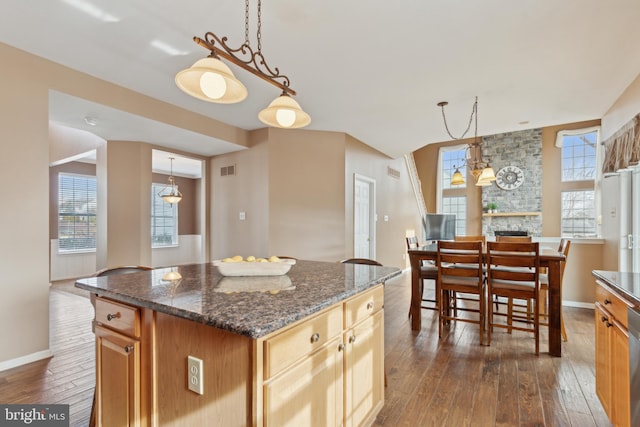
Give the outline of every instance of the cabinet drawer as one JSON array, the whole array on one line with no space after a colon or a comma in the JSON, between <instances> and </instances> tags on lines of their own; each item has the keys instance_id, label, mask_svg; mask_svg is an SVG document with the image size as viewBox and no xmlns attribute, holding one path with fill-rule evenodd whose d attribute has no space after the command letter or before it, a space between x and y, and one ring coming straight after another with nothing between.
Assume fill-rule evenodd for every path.
<instances>
[{"instance_id":1,"label":"cabinet drawer","mask_svg":"<svg viewBox=\"0 0 640 427\"><path fill-rule=\"evenodd\" d=\"M345 303L345 328L349 328L356 323L370 316L383 308L384 298L384 289L382 285L380 285L351 299Z\"/></svg>"},{"instance_id":2,"label":"cabinet drawer","mask_svg":"<svg viewBox=\"0 0 640 427\"><path fill-rule=\"evenodd\" d=\"M626 328L628 328L628 309L631 305L625 301L601 282L597 281L598 286L596 286L596 302L598 302L608 311L614 316L616 320Z\"/></svg>"},{"instance_id":3,"label":"cabinet drawer","mask_svg":"<svg viewBox=\"0 0 640 427\"><path fill-rule=\"evenodd\" d=\"M321 347L331 339L342 334L342 306L336 306L328 311L305 321L265 341L264 346L265 363L264 372L265 379L272 377L290 365L303 356L310 354Z\"/></svg>"},{"instance_id":4,"label":"cabinet drawer","mask_svg":"<svg viewBox=\"0 0 640 427\"><path fill-rule=\"evenodd\" d=\"M96 298L95 304L96 322L97 322L107 327L133 337L140 337L140 317L138 308L125 305L112 301L101 298Z\"/></svg>"}]
</instances>

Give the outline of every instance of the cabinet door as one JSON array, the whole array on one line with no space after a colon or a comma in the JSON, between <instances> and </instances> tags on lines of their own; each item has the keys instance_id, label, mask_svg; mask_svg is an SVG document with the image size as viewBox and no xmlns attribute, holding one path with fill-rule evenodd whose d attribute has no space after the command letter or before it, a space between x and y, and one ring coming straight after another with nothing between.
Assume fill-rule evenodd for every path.
<instances>
[{"instance_id":1,"label":"cabinet door","mask_svg":"<svg viewBox=\"0 0 640 427\"><path fill-rule=\"evenodd\" d=\"M595 315L595 333L596 353L595 357L596 379L596 392L610 420L612 416L611 405L611 388L612 388L610 371L611 355L610 325L612 325L609 313L604 309L600 303L596 302L594 311Z\"/></svg>"},{"instance_id":2,"label":"cabinet door","mask_svg":"<svg viewBox=\"0 0 640 427\"><path fill-rule=\"evenodd\" d=\"M139 426L140 408L140 342L97 325L95 329L96 339L96 376L97 380L96 391L98 424L104 426Z\"/></svg>"},{"instance_id":3,"label":"cabinet door","mask_svg":"<svg viewBox=\"0 0 640 427\"><path fill-rule=\"evenodd\" d=\"M352 328L346 331L345 340L347 346L345 356L345 402L346 426L360 426L363 422L370 423L384 403L384 351L383 310L357 324Z\"/></svg>"},{"instance_id":4,"label":"cabinet door","mask_svg":"<svg viewBox=\"0 0 640 427\"><path fill-rule=\"evenodd\" d=\"M343 360L343 348L340 336L330 341L327 345L280 374L275 376L264 385L264 416L265 426L289 426L293 427L306 426L313 427L338 426L342 424L343 412L343 384L342 380Z\"/></svg>"},{"instance_id":5,"label":"cabinet door","mask_svg":"<svg viewBox=\"0 0 640 427\"><path fill-rule=\"evenodd\" d=\"M612 363L611 369L612 371L612 410L613 414L612 418L615 426L626 427L630 425L630 383L629 360L629 339L627 330L616 321L611 329L612 333L611 349Z\"/></svg>"}]
</instances>

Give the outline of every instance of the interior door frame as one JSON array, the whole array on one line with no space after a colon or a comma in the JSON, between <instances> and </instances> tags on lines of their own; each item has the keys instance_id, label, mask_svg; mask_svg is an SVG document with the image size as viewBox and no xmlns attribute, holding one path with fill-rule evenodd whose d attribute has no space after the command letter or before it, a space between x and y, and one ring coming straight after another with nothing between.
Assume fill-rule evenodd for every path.
<instances>
[{"instance_id":1,"label":"interior door frame","mask_svg":"<svg viewBox=\"0 0 640 427\"><path fill-rule=\"evenodd\" d=\"M353 252L355 257L356 251L356 230L358 229L356 226L357 222L356 207L356 187L358 182L367 184L369 188L369 254L368 258L375 259L376 255L376 183L375 179L356 173L354 173L353 190Z\"/></svg>"}]
</instances>

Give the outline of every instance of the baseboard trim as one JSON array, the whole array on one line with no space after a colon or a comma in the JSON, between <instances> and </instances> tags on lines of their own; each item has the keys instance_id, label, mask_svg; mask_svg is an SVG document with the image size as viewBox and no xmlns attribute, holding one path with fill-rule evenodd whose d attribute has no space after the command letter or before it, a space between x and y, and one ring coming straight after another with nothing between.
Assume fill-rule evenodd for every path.
<instances>
[{"instance_id":1,"label":"baseboard trim","mask_svg":"<svg viewBox=\"0 0 640 427\"><path fill-rule=\"evenodd\" d=\"M20 366L26 364L47 358L53 357L52 351L48 349L46 350L30 354L17 358L8 360L0 363L0 372Z\"/></svg>"}]
</instances>

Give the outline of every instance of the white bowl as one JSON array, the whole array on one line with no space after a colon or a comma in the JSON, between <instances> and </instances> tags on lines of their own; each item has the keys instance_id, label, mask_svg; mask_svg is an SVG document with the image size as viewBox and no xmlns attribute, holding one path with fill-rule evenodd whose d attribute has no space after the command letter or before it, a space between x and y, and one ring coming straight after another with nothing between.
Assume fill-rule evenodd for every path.
<instances>
[{"instance_id":1,"label":"white bowl","mask_svg":"<svg viewBox=\"0 0 640 427\"><path fill-rule=\"evenodd\" d=\"M212 263L223 276L271 276L284 275L290 270L291 266L295 264L296 260L292 259L283 259L279 262L249 262L245 261L237 262L223 262L220 260L214 260Z\"/></svg>"}]
</instances>

